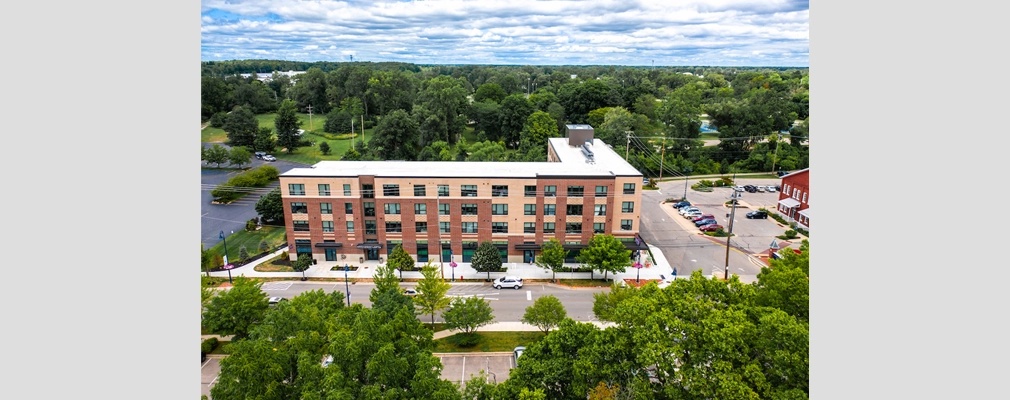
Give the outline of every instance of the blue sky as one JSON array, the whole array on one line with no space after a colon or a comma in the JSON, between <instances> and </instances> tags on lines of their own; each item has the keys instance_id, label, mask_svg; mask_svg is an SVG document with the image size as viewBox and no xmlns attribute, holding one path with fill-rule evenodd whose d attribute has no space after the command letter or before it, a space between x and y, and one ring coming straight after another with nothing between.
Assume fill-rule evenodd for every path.
<instances>
[{"instance_id":1,"label":"blue sky","mask_svg":"<svg viewBox=\"0 0 1010 400\"><path fill-rule=\"evenodd\" d=\"M201 60L272 59L299 61L367 61L397 61L424 64L634 65L777 66L809 67L809 2L787 0L749 1L745 0L643 1L628 0L536 1L525 0L495 1L445 0L394 1L202 0Z\"/></svg>"}]
</instances>

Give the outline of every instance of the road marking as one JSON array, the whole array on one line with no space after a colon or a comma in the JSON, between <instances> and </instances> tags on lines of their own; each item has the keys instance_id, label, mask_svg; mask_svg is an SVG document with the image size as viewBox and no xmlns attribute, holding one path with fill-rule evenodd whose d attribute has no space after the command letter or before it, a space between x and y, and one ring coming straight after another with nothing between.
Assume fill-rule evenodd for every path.
<instances>
[{"instance_id":1,"label":"road marking","mask_svg":"<svg viewBox=\"0 0 1010 400\"><path fill-rule=\"evenodd\" d=\"M741 271L746 271L742 268L737 268Z\"/></svg>"},{"instance_id":2,"label":"road marking","mask_svg":"<svg viewBox=\"0 0 1010 400\"><path fill-rule=\"evenodd\" d=\"M465 378L465 359L466 357L464 355L463 360L463 365L461 374L461 378L460 382L463 382Z\"/></svg>"},{"instance_id":3,"label":"road marking","mask_svg":"<svg viewBox=\"0 0 1010 400\"><path fill-rule=\"evenodd\" d=\"M210 358L208 358L206 362L201 366L201 369L207 365L208 363L209 365Z\"/></svg>"},{"instance_id":4,"label":"road marking","mask_svg":"<svg viewBox=\"0 0 1010 400\"><path fill-rule=\"evenodd\" d=\"M290 282L271 282L263 285L262 290L287 290L294 284Z\"/></svg>"},{"instance_id":5,"label":"road marking","mask_svg":"<svg viewBox=\"0 0 1010 400\"><path fill-rule=\"evenodd\" d=\"M528 301L532 300L531 295L531 291L527 291L527 299Z\"/></svg>"},{"instance_id":6,"label":"road marking","mask_svg":"<svg viewBox=\"0 0 1010 400\"><path fill-rule=\"evenodd\" d=\"M216 381L219 377L220 376L216 377L215 377L213 381L208 384L208 387L211 387Z\"/></svg>"},{"instance_id":7,"label":"road marking","mask_svg":"<svg viewBox=\"0 0 1010 400\"><path fill-rule=\"evenodd\" d=\"M691 262L697 262L697 260L692 259Z\"/></svg>"}]
</instances>

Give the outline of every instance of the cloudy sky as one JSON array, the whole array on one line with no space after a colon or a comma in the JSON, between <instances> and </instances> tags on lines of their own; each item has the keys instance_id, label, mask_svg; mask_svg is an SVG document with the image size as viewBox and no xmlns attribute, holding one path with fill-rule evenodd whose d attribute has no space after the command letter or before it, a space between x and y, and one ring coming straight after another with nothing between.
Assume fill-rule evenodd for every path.
<instances>
[{"instance_id":1,"label":"cloudy sky","mask_svg":"<svg viewBox=\"0 0 1010 400\"><path fill-rule=\"evenodd\" d=\"M764 66L809 66L809 0L620 0L542 1L520 0L501 1L441 0L391 1L264 0L202 0L201 60L274 59L300 61L398 61L422 64L655 65Z\"/></svg>"}]
</instances>

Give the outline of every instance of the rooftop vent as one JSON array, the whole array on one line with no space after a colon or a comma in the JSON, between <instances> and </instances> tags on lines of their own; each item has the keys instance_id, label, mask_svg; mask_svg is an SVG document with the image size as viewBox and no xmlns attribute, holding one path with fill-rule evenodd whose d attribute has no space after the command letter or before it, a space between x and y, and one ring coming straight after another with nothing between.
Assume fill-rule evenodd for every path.
<instances>
[{"instance_id":1,"label":"rooftop vent","mask_svg":"<svg viewBox=\"0 0 1010 400\"><path fill-rule=\"evenodd\" d=\"M581 147L582 152L585 156L587 158L587 162L589 163L593 163L595 162L594 157L594 153L589 149L589 145L584 143Z\"/></svg>"}]
</instances>

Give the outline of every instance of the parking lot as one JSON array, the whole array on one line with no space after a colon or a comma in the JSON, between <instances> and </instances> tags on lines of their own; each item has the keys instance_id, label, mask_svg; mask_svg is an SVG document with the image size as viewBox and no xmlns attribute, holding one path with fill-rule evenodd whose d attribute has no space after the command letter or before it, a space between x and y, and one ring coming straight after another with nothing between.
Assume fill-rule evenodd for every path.
<instances>
[{"instance_id":1,"label":"parking lot","mask_svg":"<svg viewBox=\"0 0 1010 400\"><path fill-rule=\"evenodd\" d=\"M510 371L514 366L514 359L511 352L485 352L483 353L434 353L433 355L439 358L443 366L441 378L465 386L465 382L475 376L482 370L486 370L489 382L494 383L500 383L507 379Z\"/></svg>"},{"instance_id":2,"label":"parking lot","mask_svg":"<svg viewBox=\"0 0 1010 400\"><path fill-rule=\"evenodd\" d=\"M220 363L221 358L217 357L210 357L202 364L201 371L201 394L210 397L210 389L216 381L220 372Z\"/></svg>"}]
</instances>

